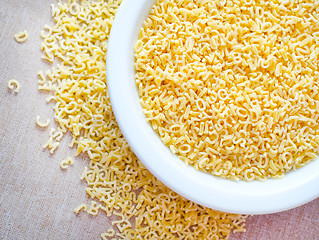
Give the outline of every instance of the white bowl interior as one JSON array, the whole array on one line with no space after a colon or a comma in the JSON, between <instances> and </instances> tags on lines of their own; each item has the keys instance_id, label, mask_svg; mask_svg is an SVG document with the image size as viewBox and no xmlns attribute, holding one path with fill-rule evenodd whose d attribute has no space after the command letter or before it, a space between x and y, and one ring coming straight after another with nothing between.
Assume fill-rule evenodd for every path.
<instances>
[{"instance_id":1,"label":"white bowl interior","mask_svg":"<svg viewBox=\"0 0 319 240\"><path fill-rule=\"evenodd\" d=\"M116 15L109 39L107 57L107 74L108 88L114 114L125 138L137 156L143 163L157 178L174 191L188 199L205 206L221 211L246 214L261 214L278 212L298 206L317 198L319 194L319 160L314 161L302 168L287 174L281 179L270 179L264 182L256 181L250 182L225 180L196 170L191 166L187 166L164 145L145 119L140 103L135 81L134 58L134 45L138 37L143 22L147 17L154 1L148 0L124 0Z\"/></svg>"}]
</instances>

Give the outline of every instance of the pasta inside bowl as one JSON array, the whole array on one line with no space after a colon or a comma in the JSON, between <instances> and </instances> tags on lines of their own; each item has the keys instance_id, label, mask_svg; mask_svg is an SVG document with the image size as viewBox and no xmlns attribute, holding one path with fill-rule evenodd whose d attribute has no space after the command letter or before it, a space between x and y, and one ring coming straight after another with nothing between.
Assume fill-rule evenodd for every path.
<instances>
[{"instance_id":1,"label":"pasta inside bowl","mask_svg":"<svg viewBox=\"0 0 319 240\"><path fill-rule=\"evenodd\" d=\"M283 211L303 204L319 196L319 170L319 161L313 161L302 168L288 173L282 179L270 179L264 182L258 181L249 182L225 180L197 170L192 167L186 165L164 145L158 136L147 122L141 106L135 80L134 59L134 45L138 38L143 22L147 17L154 1L144 0L124 1L118 11L112 27L108 45L107 62L107 79L109 92L114 113L125 138L137 156L154 175L166 185L184 197L202 205L221 211L236 213L253 214L262 214Z\"/></svg>"}]
</instances>

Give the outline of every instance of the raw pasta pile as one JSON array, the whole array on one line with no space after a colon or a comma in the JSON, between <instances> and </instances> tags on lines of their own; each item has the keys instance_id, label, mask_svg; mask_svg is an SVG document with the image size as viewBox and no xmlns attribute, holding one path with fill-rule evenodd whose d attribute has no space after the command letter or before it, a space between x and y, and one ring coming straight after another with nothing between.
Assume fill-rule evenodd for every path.
<instances>
[{"instance_id":1,"label":"raw pasta pile","mask_svg":"<svg viewBox=\"0 0 319 240\"><path fill-rule=\"evenodd\" d=\"M197 169L228 179L248 181L282 177L285 172L301 167L316 157L319 151L319 99L318 88L319 84L318 67L319 45L319 2L315 0L280 1L276 0L225 0L221 1L209 0L158 0L144 24L135 47L136 69L136 78L142 105L147 119L165 144L187 164L191 164Z\"/></svg>"},{"instance_id":2,"label":"raw pasta pile","mask_svg":"<svg viewBox=\"0 0 319 240\"><path fill-rule=\"evenodd\" d=\"M45 54L45 59L51 62L60 61L46 73L40 72L39 89L50 91L51 95L46 101L54 101L55 121L59 123L59 130L51 129L49 142L44 146L50 148L53 153L64 133L68 130L73 134L72 146L77 146L77 154L84 153L88 155L90 159L89 165L83 172L82 177L87 183L86 191L92 200L90 205L82 204L74 212L86 211L90 214L95 215L100 211L104 211L108 216L112 216L113 229L104 229L105 233L101 234L102 239L227 239L231 231L237 232L244 231L245 216L220 212L203 207L188 201L166 187L153 176L141 163L132 152L120 131L112 111L107 89L105 72L106 68L106 61L107 40L115 13L120 4L120 0L98 1L71 1L52 6L52 14L55 22L54 26L45 25L45 31L41 34L43 38L42 48ZM61 162L61 168L67 168L68 164L73 164L73 158L67 158Z\"/></svg>"}]
</instances>

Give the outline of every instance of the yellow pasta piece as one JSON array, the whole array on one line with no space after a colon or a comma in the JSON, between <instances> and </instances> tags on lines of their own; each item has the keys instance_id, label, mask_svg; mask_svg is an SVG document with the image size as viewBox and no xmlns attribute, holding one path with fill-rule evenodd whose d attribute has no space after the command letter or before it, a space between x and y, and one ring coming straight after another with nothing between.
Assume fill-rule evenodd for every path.
<instances>
[{"instance_id":1,"label":"yellow pasta piece","mask_svg":"<svg viewBox=\"0 0 319 240\"><path fill-rule=\"evenodd\" d=\"M73 165L74 163L74 162L73 158L69 157L66 159L61 161L60 164L61 169L65 169L64 170L68 168L70 164Z\"/></svg>"},{"instance_id":2,"label":"yellow pasta piece","mask_svg":"<svg viewBox=\"0 0 319 240\"><path fill-rule=\"evenodd\" d=\"M86 204L81 204L81 205L74 209L75 214L76 213L79 213L81 210L86 211L87 211L87 208Z\"/></svg>"},{"instance_id":3,"label":"yellow pasta piece","mask_svg":"<svg viewBox=\"0 0 319 240\"><path fill-rule=\"evenodd\" d=\"M36 119L36 124L40 127L44 128L48 127L48 126L50 123L50 119L46 119L46 121L44 123L40 122L40 116L37 116Z\"/></svg>"},{"instance_id":4,"label":"yellow pasta piece","mask_svg":"<svg viewBox=\"0 0 319 240\"><path fill-rule=\"evenodd\" d=\"M18 33L14 35L16 41L19 43L25 42L28 38L28 34L26 30L25 30L22 32Z\"/></svg>"},{"instance_id":5,"label":"yellow pasta piece","mask_svg":"<svg viewBox=\"0 0 319 240\"><path fill-rule=\"evenodd\" d=\"M109 237L111 237L115 236L115 232L114 229L110 229L105 233L101 234L101 238L104 240L108 240Z\"/></svg>"},{"instance_id":6,"label":"yellow pasta piece","mask_svg":"<svg viewBox=\"0 0 319 240\"><path fill-rule=\"evenodd\" d=\"M20 89L20 84L17 80L13 79L12 79L8 81L8 87L10 90L14 90L14 92L18 93Z\"/></svg>"}]
</instances>

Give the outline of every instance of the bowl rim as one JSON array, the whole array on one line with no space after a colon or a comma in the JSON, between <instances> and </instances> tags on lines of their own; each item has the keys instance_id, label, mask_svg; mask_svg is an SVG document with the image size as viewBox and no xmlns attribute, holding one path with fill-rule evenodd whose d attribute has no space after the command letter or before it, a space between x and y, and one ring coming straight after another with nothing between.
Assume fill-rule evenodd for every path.
<instances>
[{"instance_id":1,"label":"bowl rim","mask_svg":"<svg viewBox=\"0 0 319 240\"><path fill-rule=\"evenodd\" d=\"M242 214L265 214L283 211L299 206L319 197L319 159L315 160L300 169L286 173L282 179L269 179L263 182L259 181L246 182L223 179L197 170L191 166L187 166L163 144L158 136L146 120L139 102L138 90L135 81L134 58L134 44L137 39L143 22L147 17L155 1L145 0L123 0L116 14L109 37L106 61L107 63L106 70L108 90L113 111L123 135L133 151L149 171L168 187L182 196L196 203L219 211ZM315 167L318 171L314 171Z\"/></svg>"}]
</instances>

